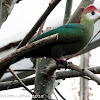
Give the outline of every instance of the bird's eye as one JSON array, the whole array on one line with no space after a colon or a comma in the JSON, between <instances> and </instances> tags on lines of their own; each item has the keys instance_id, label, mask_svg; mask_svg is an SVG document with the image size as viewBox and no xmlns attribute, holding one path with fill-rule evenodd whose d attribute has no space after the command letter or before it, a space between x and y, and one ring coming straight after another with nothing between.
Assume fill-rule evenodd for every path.
<instances>
[{"instance_id":1,"label":"bird's eye","mask_svg":"<svg viewBox=\"0 0 100 100\"><path fill-rule=\"evenodd\" d=\"M93 15L95 15L95 12L93 11L90 13Z\"/></svg>"}]
</instances>

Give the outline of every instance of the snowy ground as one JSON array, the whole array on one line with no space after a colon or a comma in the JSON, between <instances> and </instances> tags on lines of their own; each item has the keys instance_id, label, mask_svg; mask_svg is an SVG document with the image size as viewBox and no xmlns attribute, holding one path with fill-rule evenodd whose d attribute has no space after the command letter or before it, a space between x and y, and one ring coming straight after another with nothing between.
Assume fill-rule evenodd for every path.
<instances>
[{"instance_id":1,"label":"snowy ground","mask_svg":"<svg viewBox=\"0 0 100 100\"><path fill-rule=\"evenodd\" d=\"M47 7L50 0L24 0L17 4L16 5L13 10L10 16L9 16L7 21L3 24L1 29L0 32L0 47L1 47L13 41L14 41L22 39L35 23ZM63 96L67 98L67 100L79 100L78 94L79 90L79 78L75 78L73 79L67 79L61 82L61 83L58 88L63 95ZM50 15L47 19L46 23L44 27L44 31L46 28L47 27L56 27L62 25L64 14L65 4L66 0L62 0ZM0 92L0 99L5 100L25 100L31 100L31 95L26 91L22 90L22 88L18 89L10 90ZM94 82L93 81L89 83L92 89L90 92L91 93L90 98L90 100L100 100L99 97L100 86L99 86ZM99 60L100 56L99 54L100 48L95 49L97 50L92 50L91 53L92 56L90 58L90 66L98 66L100 65L100 61ZM72 14L80 2L82 0L73 0L73 5ZM73 59L73 63L79 65L79 57ZM100 0L95 0L95 1L94 5L98 8L99 8ZM4 55L0 55L0 57L2 56ZM99 24L96 25L99 26ZM31 88L34 86L30 87ZM96 29L97 31L97 28ZM99 31L99 28L98 29Z\"/></svg>"}]
</instances>

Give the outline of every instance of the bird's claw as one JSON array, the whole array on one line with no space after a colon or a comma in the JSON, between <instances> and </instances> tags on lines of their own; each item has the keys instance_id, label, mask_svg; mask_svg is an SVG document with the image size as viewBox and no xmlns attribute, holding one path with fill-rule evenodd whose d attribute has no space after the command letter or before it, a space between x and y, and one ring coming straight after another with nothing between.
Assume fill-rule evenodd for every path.
<instances>
[{"instance_id":1,"label":"bird's claw","mask_svg":"<svg viewBox=\"0 0 100 100\"><path fill-rule=\"evenodd\" d=\"M57 59L56 63L58 65L56 66L63 65L64 65L64 68L67 69L68 69L69 63L70 62L66 62L68 61L64 58L62 59Z\"/></svg>"}]
</instances>

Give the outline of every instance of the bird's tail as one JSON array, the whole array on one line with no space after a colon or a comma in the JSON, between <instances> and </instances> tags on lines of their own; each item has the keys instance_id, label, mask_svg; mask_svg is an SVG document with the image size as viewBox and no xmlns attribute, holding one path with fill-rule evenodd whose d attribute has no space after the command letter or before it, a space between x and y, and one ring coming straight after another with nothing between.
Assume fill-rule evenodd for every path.
<instances>
[{"instance_id":1,"label":"bird's tail","mask_svg":"<svg viewBox=\"0 0 100 100\"><path fill-rule=\"evenodd\" d=\"M13 63L15 63L25 58L29 58L29 57L28 53L26 53L16 58L15 59Z\"/></svg>"}]
</instances>

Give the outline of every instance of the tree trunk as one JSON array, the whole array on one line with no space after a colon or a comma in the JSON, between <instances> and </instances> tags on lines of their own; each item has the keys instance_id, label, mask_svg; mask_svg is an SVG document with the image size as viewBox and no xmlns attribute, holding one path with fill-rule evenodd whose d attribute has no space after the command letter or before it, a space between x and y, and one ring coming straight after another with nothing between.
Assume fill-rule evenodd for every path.
<instances>
[{"instance_id":1,"label":"tree trunk","mask_svg":"<svg viewBox=\"0 0 100 100\"><path fill-rule=\"evenodd\" d=\"M33 99L31 100L51 100L51 98L53 91L55 79L55 73L51 76L47 75L46 72L46 68L50 66L49 65L53 63L54 61L52 59L48 58L44 59L46 58L39 58L37 62L36 69L35 85L35 91L34 89L36 96L33 95Z\"/></svg>"},{"instance_id":2,"label":"tree trunk","mask_svg":"<svg viewBox=\"0 0 100 100\"><path fill-rule=\"evenodd\" d=\"M83 78L80 78L80 100L88 100L88 95L89 97L88 90L88 80ZM80 64L82 67L83 65L85 69L88 65L89 67L89 53L86 53L80 56Z\"/></svg>"},{"instance_id":3,"label":"tree trunk","mask_svg":"<svg viewBox=\"0 0 100 100\"><path fill-rule=\"evenodd\" d=\"M3 23L4 22L5 22L11 12L13 8L16 3L17 0L0 0L0 29L2 25Z\"/></svg>"}]
</instances>

